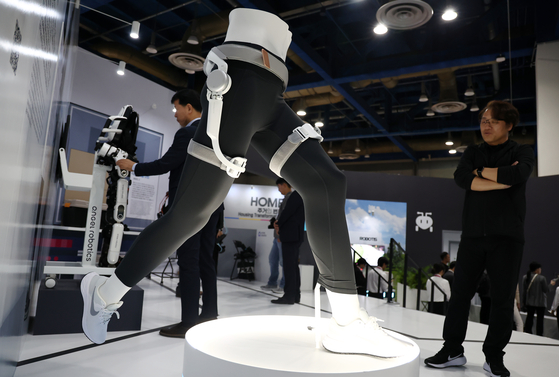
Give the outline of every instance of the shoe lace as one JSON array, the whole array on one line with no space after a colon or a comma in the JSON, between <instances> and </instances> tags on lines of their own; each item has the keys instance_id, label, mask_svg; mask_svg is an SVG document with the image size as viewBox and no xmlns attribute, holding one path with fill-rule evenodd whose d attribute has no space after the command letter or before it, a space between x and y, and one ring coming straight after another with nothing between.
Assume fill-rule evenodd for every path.
<instances>
[{"instance_id":1,"label":"shoe lace","mask_svg":"<svg viewBox=\"0 0 559 377\"><path fill-rule=\"evenodd\" d=\"M369 316L369 318L366 323L367 325L372 327L373 330L382 330L382 327L377 323L380 322L384 322L384 320L371 316Z\"/></svg>"},{"instance_id":2,"label":"shoe lace","mask_svg":"<svg viewBox=\"0 0 559 377\"><path fill-rule=\"evenodd\" d=\"M99 318L100 318L102 324L107 324L110 320L113 314L116 314L118 320L119 318L120 320L120 316L117 310L103 309L102 309L99 314Z\"/></svg>"}]
</instances>

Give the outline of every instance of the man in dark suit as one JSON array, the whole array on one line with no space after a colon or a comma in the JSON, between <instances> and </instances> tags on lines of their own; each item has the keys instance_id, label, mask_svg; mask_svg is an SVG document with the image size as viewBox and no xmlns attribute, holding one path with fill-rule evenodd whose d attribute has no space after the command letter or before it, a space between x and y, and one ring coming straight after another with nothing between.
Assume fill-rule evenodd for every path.
<instances>
[{"instance_id":1,"label":"man in dark suit","mask_svg":"<svg viewBox=\"0 0 559 377\"><path fill-rule=\"evenodd\" d=\"M279 240L282 245L283 267L285 280L284 293L283 297L270 301L275 304L285 304L292 305L300 301L300 273L298 265L299 255L299 249L304 239L304 225L305 219L303 202L301 197L283 178L279 178L276 182L278 189L284 196L280 209L280 213L276 222L275 227L279 235Z\"/></svg>"},{"instance_id":2,"label":"man in dark suit","mask_svg":"<svg viewBox=\"0 0 559 377\"><path fill-rule=\"evenodd\" d=\"M185 242L177 251L180 283L179 287L181 300L181 323L161 330L159 335L171 337L183 337L188 329L200 322L217 318L217 301L216 272L213 257L213 251L216 240L218 220L223 209L222 204L212 215L206 225L197 233ZM202 109L198 93L190 89L179 90L171 99L175 109L175 117L180 126L168 151L158 160L146 163L135 163L130 160L121 160L117 162L119 167L133 172L138 176L144 176L161 175L169 172L169 206L173 204L180 178L187 155L187 148L196 131L200 118ZM199 315L200 278L203 286L203 309Z\"/></svg>"}]
</instances>

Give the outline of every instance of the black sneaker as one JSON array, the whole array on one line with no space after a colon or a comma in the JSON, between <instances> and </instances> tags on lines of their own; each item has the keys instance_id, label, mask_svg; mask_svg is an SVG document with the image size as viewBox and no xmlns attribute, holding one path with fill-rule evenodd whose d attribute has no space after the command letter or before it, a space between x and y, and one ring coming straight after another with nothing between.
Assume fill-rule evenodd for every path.
<instances>
[{"instance_id":1,"label":"black sneaker","mask_svg":"<svg viewBox=\"0 0 559 377\"><path fill-rule=\"evenodd\" d=\"M466 364L467 360L463 353L452 354L444 346L437 354L424 360L425 364L431 367L438 368L444 368L451 367L462 366Z\"/></svg>"},{"instance_id":2,"label":"black sneaker","mask_svg":"<svg viewBox=\"0 0 559 377\"><path fill-rule=\"evenodd\" d=\"M490 376L495 377L508 377L510 376L510 372L506 369L502 360L494 360L490 361L486 361L484 364L483 369L488 372Z\"/></svg>"}]
</instances>

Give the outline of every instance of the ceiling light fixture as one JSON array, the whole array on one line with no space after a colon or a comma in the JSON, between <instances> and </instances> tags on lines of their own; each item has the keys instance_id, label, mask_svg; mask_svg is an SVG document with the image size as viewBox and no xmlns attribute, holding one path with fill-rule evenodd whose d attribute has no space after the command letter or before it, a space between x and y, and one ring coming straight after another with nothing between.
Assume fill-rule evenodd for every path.
<instances>
[{"instance_id":1,"label":"ceiling light fixture","mask_svg":"<svg viewBox=\"0 0 559 377\"><path fill-rule=\"evenodd\" d=\"M357 144L354 150L355 152L356 153L362 152L361 151L361 149L359 145L359 139L357 139Z\"/></svg>"},{"instance_id":2,"label":"ceiling light fixture","mask_svg":"<svg viewBox=\"0 0 559 377\"><path fill-rule=\"evenodd\" d=\"M471 112L475 112L479 111L479 106L477 105L477 101L474 100L474 101L471 106L470 109Z\"/></svg>"},{"instance_id":3,"label":"ceiling light fixture","mask_svg":"<svg viewBox=\"0 0 559 377\"><path fill-rule=\"evenodd\" d=\"M496 59L496 62L499 63L504 62L506 60L505 56L504 56L501 54L499 54Z\"/></svg>"},{"instance_id":4,"label":"ceiling light fixture","mask_svg":"<svg viewBox=\"0 0 559 377\"><path fill-rule=\"evenodd\" d=\"M315 127L323 127L324 125L325 124L321 121L317 121L316 123L315 121Z\"/></svg>"},{"instance_id":5,"label":"ceiling light fixture","mask_svg":"<svg viewBox=\"0 0 559 377\"><path fill-rule=\"evenodd\" d=\"M187 44L197 45L200 43L199 36L198 38L199 32L198 21L194 20L191 25L191 33L187 40Z\"/></svg>"},{"instance_id":6,"label":"ceiling light fixture","mask_svg":"<svg viewBox=\"0 0 559 377\"><path fill-rule=\"evenodd\" d=\"M445 21L449 21L453 20L457 18L457 14L453 9L449 8L443 13L442 18Z\"/></svg>"},{"instance_id":7,"label":"ceiling light fixture","mask_svg":"<svg viewBox=\"0 0 559 377\"><path fill-rule=\"evenodd\" d=\"M335 153L334 152L332 148L332 142L330 142L328 151L326 152L331 155L331 154Z\"/></svg>"},{"instance_id":8,"label":"ceiling light fixture","mask_svg":"<svg viewBox=\"0 0 559 377\"><path fill-rule=\"evenodd\" d=\"M119 64L117 71L117 74L122 76L123 75L125 74L125 69L126 63L124 61L120 61Z\"/></svg>"},{"instance_id":9,"label":"ceiling light fixture","mask_svg":"<svg viewBox=\"0 0 559 377\"><path fill-rule=\"evenodd\" d=\"M454 144L453 140L452 142L451 134L452 133L448 132L448 138L446 142L445 141L445 145L450 146Z\"/></svg>"},{"instance_id":10,"label":"ceiling light fixture","mask_svg":"<svg viewBox=\"0 0 559 377\"><path fill-rule=\"evenodd\" d=\"M293 110L297 113L296 114L302 117L306 115L306 109L307 107L306 102L304 98L300 98L296 100L293 106Z\"/></svg>"},{"instance_id":11,"label":"ceiling light fixture","mask_svg":"<svg viewBox=\"0 0 559 377\"><path fill-rule=\"evenodd\" d=\"M140 23L137 21L133 21L132 24L130 35L130 37L134 39L138 39L139 37Z\"/></svg>"},{"instance_id":12,"label":"ceiling light fixture","mask_svg":"<svg viewBox=\"0 0 559 377\"><path fill-rule=\"evenodd\" d=\"M475 95L472 82L471 75L468 75L468 86L464 94L466 96L470 97Z\"/></svg>"},{"instance_id":13,"label":"ceiling light fixture","mask_svg":"<svg viewBox=\"0 0 559 377\"><path fill-rule=\"evenodd\" d=\"M426 114L427 116L431 117L435 115L434 111L432 109L432 103L431 99L429 99L428 110Z\"/></svg>"},{"instance_id":14,"label":"ceiling light fixture","mask_svg":"<svg viewBox=\"0 0 559 377\"><path fill-rule=\"evenodd\" d=\"M152 32L150 43L150 44L146 49L147 52L151 54L156 54L158 51L155 45L156 37L156 33L154 32Z\"/></svg>"},{"instance_id":15,"label":"ceiling light fixture","mask_svg":"<svg viewBox=\"0 0 559 377\"><path fill-rule=\"evenodd\" d=\"M373 30L375 34L381 35L387 33L388 29L386 26L380 23L373 29Z\"/></svg>"},{"instance_id":16,"label":"ceiling light fixture","mask_svg":"<svg viewBox=\"0 0 559 377\"><path fill-rule=\"evenodd\" d=\"M455 149L450 149L449 152L449 154L456 154L457 152L457 150Z\"/></svg>"},{"instance_id":17,"label":"ceiling light fixture","mask_svg":"<svg viewBox=\"0 0 559 377\"><path fill-rule=\"evenodd\" d=\"M423 81L421 84L421 94L419 98L419 102L427 102L428 100L428 96L426 95L425 84Z\"/></svg>"}]
</instances>

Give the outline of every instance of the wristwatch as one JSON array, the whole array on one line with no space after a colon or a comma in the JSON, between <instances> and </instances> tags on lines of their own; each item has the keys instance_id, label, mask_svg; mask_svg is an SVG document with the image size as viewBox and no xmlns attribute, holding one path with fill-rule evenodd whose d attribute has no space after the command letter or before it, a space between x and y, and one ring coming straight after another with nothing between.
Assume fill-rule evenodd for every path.
<instances>
[{"instance_id":1,"label":"wristwatch","mask_svg":"<svg viewBox=\"0 0 559 377\"><path fill-rule=\"evenodd\" d=\"M482 173L484 169L483 167L479 168L477 170L477 176L480 178L485 178L482 175Z\"/></svg>"}]
</instances>

